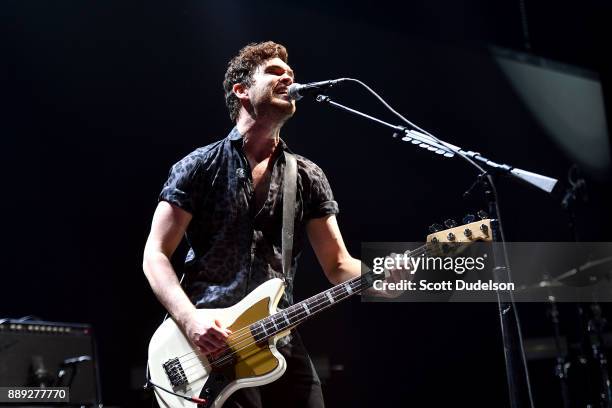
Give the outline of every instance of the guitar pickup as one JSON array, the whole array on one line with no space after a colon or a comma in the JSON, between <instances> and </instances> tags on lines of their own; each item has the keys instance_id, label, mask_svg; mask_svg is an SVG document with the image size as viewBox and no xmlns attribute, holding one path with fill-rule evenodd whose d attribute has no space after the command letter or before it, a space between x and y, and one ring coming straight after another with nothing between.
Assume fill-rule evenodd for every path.
<instances>
[{"instance_id":1,"label":"guitar pickup","mask_svg":"<svg viewBox=\"0 0 612 408\"><path fill-rule=\"evenodd\" d=\"M177 388L187 384L187 379L181 364L177 358L173 358L164 363L163 366L165 372L173 388Z\"/></svg>"}]
</instances>

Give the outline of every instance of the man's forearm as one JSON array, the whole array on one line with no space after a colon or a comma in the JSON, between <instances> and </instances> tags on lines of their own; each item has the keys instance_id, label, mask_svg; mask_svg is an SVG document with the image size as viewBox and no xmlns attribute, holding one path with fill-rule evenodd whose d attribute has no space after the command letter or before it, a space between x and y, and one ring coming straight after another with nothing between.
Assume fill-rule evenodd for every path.
<instances>
[{"instance_id":1,"label":"man's forearm","mask_svg":"<svg viewBox=\"0 0 612 408\"><path fill-rule=\"evenodd\" d=\"M339 262L335 270L328 277L331 283L335 285L346 281L350 279L361 275L362 264L360 260L352 257L347 257L344 261Z\"/></svg>"},{"instance_id":2,"label":"man's forearm","mask_svg":"<svg viewBox=\"0 0 612 408\"><path fill-rule=\"evenodd\" d=\"M154 252L152 253L145 253L143 264L143 269L151 287L157 298L180 326L184 326L185 322L193 315L195 308L181 287L175 272L167 256L160 252Z\"/></svg>"},{"instance_id":3,"label":"man's forearm","mask_svg":"<svg viewBox=\"0 0 612 408\"><path fill-rule=\"evenodd\" d=\"M344 282L354 277L359 276L363 273L368 272L370 269L359 260L351 257L345 261L340 263L334 276L338 276L337 282L331 282L337 284ZM368 296L385 297L391 297L384 291L375 290L371 286L361 293L367 294Z\"/></svg>"}]
</instances>

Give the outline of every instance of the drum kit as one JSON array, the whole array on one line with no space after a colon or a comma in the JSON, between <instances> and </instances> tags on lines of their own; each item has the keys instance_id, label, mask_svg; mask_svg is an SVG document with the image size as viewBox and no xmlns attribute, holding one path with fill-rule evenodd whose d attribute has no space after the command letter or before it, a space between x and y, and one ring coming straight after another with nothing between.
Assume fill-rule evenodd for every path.
<instances>
[{"instance_id":1,"label":"drum kit","mask_svg":"<svg viewBox=\"0 0 612 408\"><path fill-rule=\"evenodd\" d=\"M555 359L554 372L561 394L561 400L563 408L576 407L591 407L612 408L612 390L606 353L612 345L612 337L601 305L612 301L612 253L608 243L599 243L605 250L597 254L572 263L577 266L561 273L552 278L546 276L540 281L533 284L518 287L515 293L533 302L544 302L547 306L547 315L553 330L553 337L545 339L525 339L525 353L528 360L545 358ZM586 183L575 164L569 169L567 188L561 202L561 206L568 216L568 226L577 250L579 246L576 230L576 210L580 204L588 202ZM590 248L595 248L597 243L591 243Z\"/></svg>"},{"instance_id":2,"label":"drum kit","mask_svg":"<svg viewBox=\"0 0 612 408\"><path fill-rule=\"evenodd\" d=\"M612 255L584 263L553 278L546 278L534 284L517 287L516 296L535 302L546 302L548 310L546 314L552 325L553 339L527 339L525 343L526 357L531 360L553 357L555 361L554 374L559 385L564 408L579 406L612 408L612 392L606 350L612 343L612 335L607 334L608 323L602 312L601 302L610 302L612 295ZM559 303L569 301L573 301L566 306L575 309L575 313L567 313L566 319L578 320L562 326ZM563 334L562 327L573 327L573 333ZM572 297L568 299L568 293L572 293Z\"/></svg>"}]
</instances>

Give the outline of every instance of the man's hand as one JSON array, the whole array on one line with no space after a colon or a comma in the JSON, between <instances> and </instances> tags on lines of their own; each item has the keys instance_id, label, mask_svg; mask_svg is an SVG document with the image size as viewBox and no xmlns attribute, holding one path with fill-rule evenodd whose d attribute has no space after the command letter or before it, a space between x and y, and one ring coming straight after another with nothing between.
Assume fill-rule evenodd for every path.
<instances>
[{"instance_id":1,"label":"man's hand","mask_svg":"<svg viewBox=\"0 0 612 408\"><path fill-rule=\"evenodd\" d=\"M203 354L214 354L222 349L226 346L226 341L232 331L222 326L219 320L215 319L213 320L194 313L187 321L184 325L183 329L191 343L197 347Z\"/></svg>"},{"instance_id":2,"label":"man's hand","mask_svg":"<svg viewBox=\"0 0 612 408\"><path fill-rule=\"evenodd\" d=\"M410 257L406 266L402 261L401 268L393 268L385 269L383 273L385 278L384 279L385 283L398 283L402 281L412 281L416 275L413 273L414 265ZM373 291L370 293L387 298L395 298L401 295L405 291L397 290L387 290L383 291ZM392 253L387 258L395 259L398 254Z\"/></svg>"}]
</instances>

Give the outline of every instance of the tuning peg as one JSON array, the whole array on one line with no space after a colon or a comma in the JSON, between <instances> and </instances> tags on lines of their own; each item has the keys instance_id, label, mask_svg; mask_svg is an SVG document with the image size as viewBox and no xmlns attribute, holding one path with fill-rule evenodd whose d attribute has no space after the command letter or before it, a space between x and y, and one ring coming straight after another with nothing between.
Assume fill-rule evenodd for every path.
<instances>
[{"instance_id":1,"label":"tuning peg","mask_svg":"<svg viewBox=\"0 0 612 408\"><path fill-rule=\"evenodd\" d=\"M457 226L457 222L455 220L451 219L447 219L444 223L444 225L448 228L453 228Z\"/></svg>"},{"instance_id":2,"label":"tuning peg","mask_svg":"<svg viewBox=\"0 0 612 408\"><path fill-rule=\"evenodd\" d=\"M464 218L462 219L462 223L464 224L468 224L474 222L476 218L473 214L466 214Z\"/></svg>"},{"instance_id":3,"label":"tuning peg","mask_svg":"<svg viewBox=\"0 0 612 408\"><path fill-rule=\"evenodd\" d=\"M488 213L482 210L480 210L477 212L477 216L481 219L485 219L488 218Z\"/></svg>"},{"instance_id":4,"label":"tuning peg","mask_svg":"<svg viewBox=\"0 0 612 408\"><path fill-rule=\"evenodd\" d=\"M435 223L430 226L429 227L429 232L431 233L435 233L440 231L444 228L439 224Z\"/></svg>"}]
</instances>

